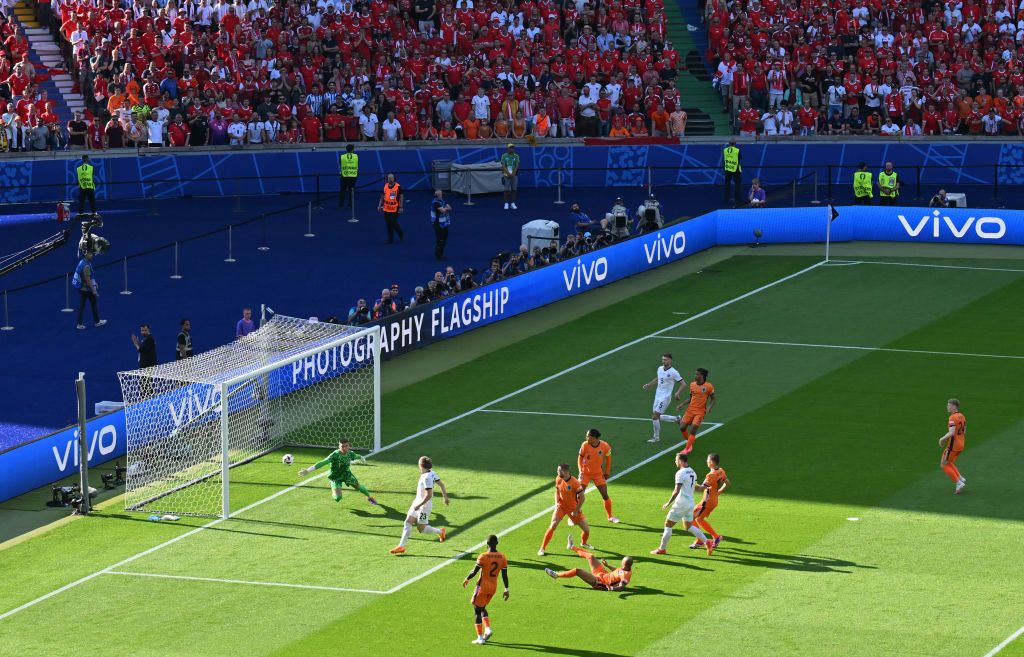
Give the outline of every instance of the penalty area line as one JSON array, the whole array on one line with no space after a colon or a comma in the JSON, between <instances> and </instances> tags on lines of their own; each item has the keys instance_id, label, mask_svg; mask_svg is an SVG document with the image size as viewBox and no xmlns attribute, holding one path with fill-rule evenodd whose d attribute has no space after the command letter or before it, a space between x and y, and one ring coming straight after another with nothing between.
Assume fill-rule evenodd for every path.
<instances>
[{"instance_id":1,"label":"penalty area line","mask_svg":"<svg viewBox=\"0 0 1024 657\"><path fill-rule=\"evenodd\" d=\"M486 542L482 541L452 557L413 577L389 589L385 593L390 594L394 593L429 576L475 552L485 546ZM676 450L685 445L686 441L681 441L652 455L641 461L609 477L606 481L611 482L624 476ZM495 534L500 538L552 512L554 505L552 505ZM698 435L702 437L722 427L724 423L707 423L706 429ZM591 484L585 492L590 493L597 489Z\"/></svg>"},{"instance_id":2,"label":"penalty area line","mask_svg":"<svg viewBox=\"0 0 1024 657\"><path fill-rule=\"evenodd\" d=\"M373 594L384 594L384 591L362 589L288 583L241 580L220 578L163 574L107 570L102 574L181 580L223 583L242 585L291 588L340 592L351 592Z\"/></svg>"},{"instance_id":3,"label":"penalty area line","mask_svg":"<svg viewBox=\"0 0 1024 657\"><path fill-rule=\"evenodd\" d=\"M1022 626L984 656L985 657L993 657L996 655L1013 642L1024 634L1024 626Z\"/></svg>"},{"instance_id":4,"label":"penalty area line","mask_svg":"<svg viewBox=\"0 0 1024 657\"><path fill-rule=\"evenodd\" d=\"M584 414L551 412L516 410L498 409L484 409L479 412L486 413L519 414L544 416L571 417L597 419L603 419L633 421L641 421L650 422L652 418L648 417L643 418L618 416L596 415Z\"/></svg>"},{"instance_id":5,"label":"penalty area line","mask_svg":"<svg viewBox=\"0 0 1024 657\"><path fill-rule=\"evenodd\" d=\"M662 339L682 340L761 345L814 348L894 353L984 358L1019 360L1024 360L1024 355L991 354L964 352L954 352L927 350L841 345L752 340L700 337L658 335L657 338Z\"/></svg>"}]
</instances>

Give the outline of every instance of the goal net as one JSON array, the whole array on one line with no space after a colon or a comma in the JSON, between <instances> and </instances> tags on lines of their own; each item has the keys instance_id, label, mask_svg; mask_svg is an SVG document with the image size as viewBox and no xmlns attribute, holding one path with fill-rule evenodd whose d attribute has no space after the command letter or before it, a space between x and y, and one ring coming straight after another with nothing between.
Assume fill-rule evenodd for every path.
<instances>
[{"instance_id":1,"label":"goal net","mask_svg":"<svg viewBox=\"0 0 1024 657\"><path fill-rule=\"evenodd\" d=\"M230 469L286 446L331 447L344 435L356 449L375 450L380 449L380 348L377 328L363 329L276 315L257 330L229 344L184 359L149 368L118 373L126 407L127 461L126 510L224 517L230 516Z\"/></svg>"}]
</instances>

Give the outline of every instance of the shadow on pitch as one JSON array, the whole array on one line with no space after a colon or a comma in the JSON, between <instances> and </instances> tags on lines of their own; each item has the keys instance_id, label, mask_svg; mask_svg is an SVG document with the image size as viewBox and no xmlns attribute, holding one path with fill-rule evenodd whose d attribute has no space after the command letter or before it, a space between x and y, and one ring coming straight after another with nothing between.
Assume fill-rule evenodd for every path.
<instances>
[{"instance_id":1,"label":"shadow on pitch","mask_svg":"<svg viewBox=\"0 0 1024 657\"><path fill-rule=\"evenodd\" d=\"M330 527L299 523L291 523L279 521L250 519L234 517L230 520L233 522L250 523L256 525L266 525L293 528L301 530L310 530L342 534L356 534L372 536L389 536L394 532L378 532L364 531L357 529L338 527ZM218 530L221 527L212 527L208 529Z\"/></svg>"},{"instance_id":2,"label":"shadow on pitch","mask_svg":"<svg viewBox=\"0 0 1024 657\"><path fill-rule=\"evenodd\" d=\"M298 536L241 530L242 529L231 529L221 526L206 526L205 531L221 532L277 538L292 540L309 540ZM91 518L121 520L138 522L153 523L146 517L135 517L124 514L114 514L104 513L92 515ZM182 525L181 529L195 529L195 527L188 525Z\"/></svg>"},{"instance_id":3,"label":"shadow on pitch","mask_svg":"<svg viewBox=\"0 0 1024 657\"><path fill-rule=\"evenodd\" d=\"M525 643L514 643L491 640L488 644L511 649L546 653L560 655L569 655L577 657L628 657L619 653L612 653L605 651L593 651L567 646L555 646L539 644Z\"/></svg>"},{"instance_id":4,"label":"shadow on pitch","mask_svg":"<svg viewBox=\"0 0 1024 657\"><path fill-rule=\"evenodd\" d=\"M855 569L877 569L877 566L865 565L846 560L808 555L793 555L756 551L739 548L727 548L723 547L716 550L713 558L719 561L755 567L810 572L831 572L849 574Z\"/></svg>"}]
</instances>

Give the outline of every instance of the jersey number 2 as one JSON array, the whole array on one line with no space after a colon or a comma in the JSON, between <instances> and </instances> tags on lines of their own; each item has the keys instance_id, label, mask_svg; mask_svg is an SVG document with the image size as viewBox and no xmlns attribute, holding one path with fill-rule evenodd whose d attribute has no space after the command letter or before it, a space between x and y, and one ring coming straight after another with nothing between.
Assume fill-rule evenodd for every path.
<instances>
[{"instance_id":1,"label":"jersey number 2","mask_svg":"<svg viewBox=\"0 0 1024 657\"><path fill-rule=\"evenodd\" d=\"M492 562L490 566L490 571L489 575L491 578L495 578L500 570L498 562Z\"/></svg>"}]
</instances>

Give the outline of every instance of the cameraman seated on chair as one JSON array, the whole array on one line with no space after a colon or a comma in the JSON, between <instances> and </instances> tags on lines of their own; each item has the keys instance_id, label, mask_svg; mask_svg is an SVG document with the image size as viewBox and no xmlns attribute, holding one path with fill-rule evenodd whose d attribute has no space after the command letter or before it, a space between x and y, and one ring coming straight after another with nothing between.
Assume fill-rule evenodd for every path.
<instances>
[{"instance_id":1,"label":"cameraman seated on chair","mask_svg":"<svg viewBox=\"0 0 1024 657\"><path fill-rule=\"evenodd\" d=\"M660 204L653 194L638 207L636 218L636 231L642 234L655 231L661 228L664 223L660 208Z\"/></svg>"},{"instance_id":2,"label":"cameraman seated on chair","mask_svg":"<svg viewBox=\"0 0 1024 657\"><path fill-rule=\"evenodd\" d=\"M598 220L593 220L587 214L583 212L579 203L574 202L571 206L570 211L570 217L573 223L576 233L580 235L587 232L598 231L602 229L602 222Z\"/></svg>"},{"instance_id":3,"label":"cameraman seated on chair","mask_svg":"<svg viewBox=\"0 0 1024 657\"><path fill-rule=\"evenodd\" d=\"M941 189L930 199L928 207L950 207L950 203L947 197L947 192L943 189Z\"/></svg>"},{"instance_id":4,"label":"cameraman seated on chair","mask_svg":"<svg viewBox=\"0 0 1024 657\"><path fill-rule=\"evenodd\" d=\"M601 227L605 230L611 233L617 238L628 237L630 233L629 228L629 212L625 205L624 200L620 197L616 198L610 212L606 213L604 219L601 223Z\"/></svg>"}]
</instances>

